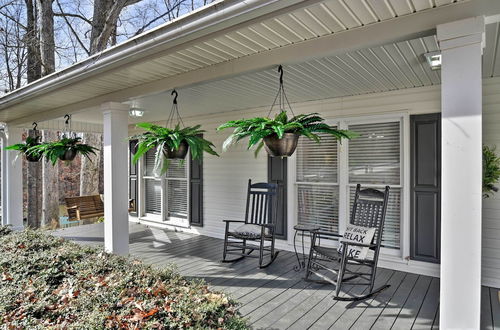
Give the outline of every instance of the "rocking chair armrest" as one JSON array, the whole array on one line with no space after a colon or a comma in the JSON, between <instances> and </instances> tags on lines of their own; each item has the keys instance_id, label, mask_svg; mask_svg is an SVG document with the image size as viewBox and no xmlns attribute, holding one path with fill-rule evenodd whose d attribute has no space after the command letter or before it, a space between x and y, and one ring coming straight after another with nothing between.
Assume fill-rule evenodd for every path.
<instances>
[{"instance_id":1,"label":"rocking chair armrest","mask_svg":"<svg viewBox=\"0 0 500 330\"><path fill-rule=\"evenodd\" d=\"M341 241L338 242L341 244L347 246L351 246L366 247L373 248L379 246L376 244L365 244L353 242Z\"/></svg>"},{"instance_id":2,"label":"rocking chair armrest","mask_svg":"<svg viewBox=\"0 0 500 330\"><path fill-rule=\"evenodd\" d=\"M341 238L343 236L341 235L336 233L325 231L317 230L313 230L312 233L313 233L320 236L329 236Z\"/></svg>"},{"instance_id":3,"label":"rocking chair armrest","mask_svg":"<svg viewBox=\"0 0 500 330\"><path fill-rule=\"evenodd\" d=\"M273 228L276 226L273 224L259 224L260 226L269 228Z\"/></svg>"},{"instance_id":4,"label":"rocking chair armrest","mask_svg":"<svg viewBox=\"0 0 500 330\"><path fill-rule=\"evenodd\" d=\"M223 222L229 223L233 222L238 223L245 223L245 221L243 220L223 220Z\"/></svg>"}]
</instances>

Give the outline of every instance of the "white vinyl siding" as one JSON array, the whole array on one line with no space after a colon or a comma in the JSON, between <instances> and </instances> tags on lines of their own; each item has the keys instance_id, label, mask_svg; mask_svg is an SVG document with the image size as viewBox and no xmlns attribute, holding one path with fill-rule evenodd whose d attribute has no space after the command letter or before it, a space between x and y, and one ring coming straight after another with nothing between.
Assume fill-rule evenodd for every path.
<instances>
[{"instance_id":1,"label":"white vinyl siding","mask_svg":"<svg viewBox=\"0 0 500 330\"><path fill-rule=\"evenodd\" d=\"M382 190L385 185L390 185L389 202L385 222L382 240L382 246L392 248L400 248L401 200L401 125L400 121L394 121L392 122L349 125L349 130L359 133L359 137L349 141L348 156L350 195L349 210L351 210L355 191L355 185L359 183L364 188L370 187Z\"/></svg>"},{"instance_id":2,"label":"white vinyl siding","mask_svg":"<svg viewBox=\"0 0 500 330\"><path fill-rule=\"evenodd\" d=\"M296 151L297 155L296 167L298 212L297 216L298 224L319 226L321 229L338 233L338 215L339 189L337 180L338 164L338 142L330 136L322 134L321 137L321 143L319 144L305 137L301 137Z\"/></svg>"}]
</instances>

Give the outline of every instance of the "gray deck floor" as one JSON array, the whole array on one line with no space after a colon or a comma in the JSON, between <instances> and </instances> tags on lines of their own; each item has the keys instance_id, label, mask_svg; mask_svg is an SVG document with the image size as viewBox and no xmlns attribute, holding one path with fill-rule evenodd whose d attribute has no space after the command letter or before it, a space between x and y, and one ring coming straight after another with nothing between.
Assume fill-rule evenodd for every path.
<instances>
[{"instance_id":1,"label":"gray deck floor","mask_svg":"<svg viewBox=\"0 0 500 330\"><path fill-rule=\"evenodd\" d=\"M389 288L373 298L363 302L355 303L332 300L332 287L302 281L303 273L292 270L296 260L293 253L281 251L276 261L266 269L258 269L256 259L249 258L233 264L220 263L223 245L221 240L209 237L151 228L135 224L130 224L130 252L132 256L159 267L173 263L177 266L180 273L188 277L205 279L214 289L226 292L241 303L240 311L244 316L249 318L254 328L285 329L432 329L438 328L439 288L439 279L432 277L379 268L377 282L391 284ZM481 329L500 329L500 299L498 289L482 287ZM96 224L58 230L54 233L83 244L103 245L103 224ZM358 293L365 287L357 286L346 287L344 294Z\"/></svg>"}]
</instances>

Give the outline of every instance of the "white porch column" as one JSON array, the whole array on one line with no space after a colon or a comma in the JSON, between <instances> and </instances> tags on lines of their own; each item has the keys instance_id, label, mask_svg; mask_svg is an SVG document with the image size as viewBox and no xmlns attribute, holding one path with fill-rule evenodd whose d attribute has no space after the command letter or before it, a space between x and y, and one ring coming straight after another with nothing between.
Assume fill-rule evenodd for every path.
<instances>
[{"instance_id":1,"label":"white porch column","mask_svg":"<svg viewBox=\"0 0 500 330\"><path fill-rule=\"evenodd\" d=\"M482 93L481 64L484 35L484 17L475 17L437 26L437 35L442 54L441 84L442 102L442 189L440 311L440 329L480 329L481 261L481 215L482 193Z\"/></svg>"},{"instance_id":2,"label":"white porch column","mask_svg":"<svg viewBox=\"0 0 500 330\"><path fill-rule=\"evenodd\" d=\"M22 165L22 156L18 157L18 152L13 150L5 150L6 146L22 142L22 129L14 127L8 127L2 135L1 167L2 199L2 225L11 225L13 229L19 230L23 228L23 188Z\"/></svg>"},{"instance_id":3,"label":"white porch column","mask_svg":"<svg viewBox=\"0 0 500 330\"><path fill-rule=\"evenodd\" d=\"M110 102L101 105L104 118L103 126L104 166L104 244L106 251L120 255L127 255L129 251L128 196L128 182L127 178L128 174L127 148L128 126L128 106L120 103Z\"/></svg>"}]
</instances>

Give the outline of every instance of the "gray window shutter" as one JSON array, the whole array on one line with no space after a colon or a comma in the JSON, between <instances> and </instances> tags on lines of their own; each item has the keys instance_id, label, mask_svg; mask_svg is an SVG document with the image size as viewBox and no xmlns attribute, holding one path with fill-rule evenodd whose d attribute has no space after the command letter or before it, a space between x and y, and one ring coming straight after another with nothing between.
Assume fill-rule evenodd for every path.
<instances>
[{"instance_id":1,"label":"gray window shutter","mask_svg":"<svg viewBox=\"0 0 500 330\"><path fill-rule=\"evenodd\" d=\"M272 157L268 156L268 183L275 183L278 185L277 200L277 208L276 212L273 212L274 216L273 223L275 227L276 238L285 239L287 238L287 158L277 157Z\"/></svg>"},{"instance_id":2,"label":"gray window shutter","mask_svg":"<svg viewBox=\"0 0 500 330\"><path fill-rule=\"evenodd\" d=\"M130 213L133 215L137 215L137 196L138 186L137 175L138 170L137 163L134 164L132 160L133 156L132 151L136 144L138 140L131 140L129 143L129 199L134 202L132 203L133 207Z\"/></svg>"},{"instance_id":3,"label":"gray window shutter","mask_svg":"<svg viewBox=\"0 0 500 330\"><path fill-rule=\"evenodd\" d=\"M415 260L439 263L440 259L440 232L441 168L441 124L440 114L427 114L411 116L411 234L410 257Z\"/></svg>"},{"instance_id":4,"label":"gray window shutter","mask_svg":"<svg viewBox=\"0 0 500 330\"><path fill-rule=\"evenodd\" d=\"M190 159L190 169L189 173L190 175L189 179L190 189L189 199L190 217L190 224L194 226L203 226L203 156L199 159Z\"/></svg>"}]
</instances>

